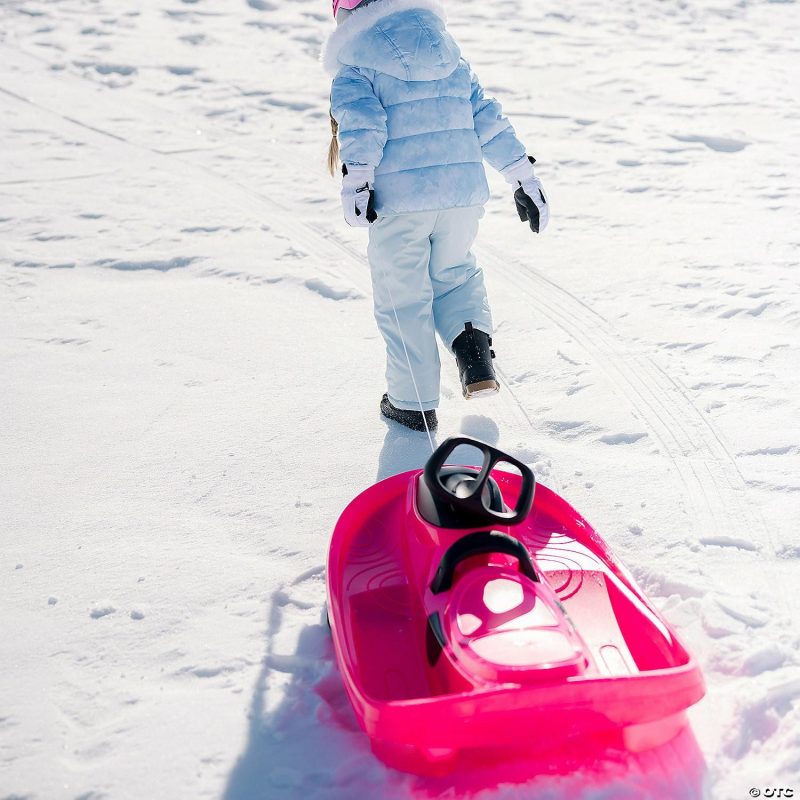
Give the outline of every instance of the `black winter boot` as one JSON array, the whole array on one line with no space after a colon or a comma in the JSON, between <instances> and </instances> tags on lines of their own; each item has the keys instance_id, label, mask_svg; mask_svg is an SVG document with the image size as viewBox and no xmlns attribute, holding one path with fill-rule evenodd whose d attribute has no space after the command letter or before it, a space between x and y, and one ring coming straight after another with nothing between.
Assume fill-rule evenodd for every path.
<instances>
[{"instance_id":1,"label":"black winter boot","mask_svg":"<svg viewBox=\"0 0 800 800\"><path fill-rule=\"evenodd\" d=\"M499 391L499 387L493 367L492 360L496 355L491 348L492 340L490 336L484 332L474 328L471 322L466 322L464 331L453 341L452 348L458 365L463 394L466 399L493 394Z\"/></svg>"},{"instance_id":2,"label":"black winter boot","mask_svg":"<svg viewBox=\"0 0 800 800\"><path fill-rule=\"evenodd\" d=\"M438 426L437 414L435 410L429 410L424 412L424 421L422 412L418 410L397 409L390 401L387 394L383 394L380 405L380 410L383 416L390 420L394 421L412 430L424 432L426 429L425 422L427 422L427 428L432 432L436 430Z\"/></svg>"}]
</instances>

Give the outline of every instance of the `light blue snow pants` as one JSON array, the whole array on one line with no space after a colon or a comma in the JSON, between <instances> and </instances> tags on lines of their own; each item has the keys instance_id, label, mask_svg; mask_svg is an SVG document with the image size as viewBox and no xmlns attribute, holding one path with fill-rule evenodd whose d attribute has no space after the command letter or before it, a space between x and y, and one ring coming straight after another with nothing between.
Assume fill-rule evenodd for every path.
<instances>
[{"instance_id":1,"label":"light blue snow pants","mask_svg":"<svg viewBox=\"0 0 800 800\"><path fill-rule=\"evenodd\" d=\"M438 407L440 384L440 364L436 332L448 350L469 321L477 328L491 335L493 327L482 271L477 265L471 250L484 209L480 206L379 217L369 228L368 258L370 263L376 321L386 344L387 358L386 376L389 399L396 408L419 409L418 392L424 411Z\"/></svg>"}]
</instances>

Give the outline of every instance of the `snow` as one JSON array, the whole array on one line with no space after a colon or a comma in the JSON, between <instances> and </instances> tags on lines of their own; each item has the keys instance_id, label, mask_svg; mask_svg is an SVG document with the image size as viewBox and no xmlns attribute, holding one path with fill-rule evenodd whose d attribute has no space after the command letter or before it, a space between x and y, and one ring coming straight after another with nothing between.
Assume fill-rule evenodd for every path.
<instances>
[{"instance_id":1,"label":"snow","mask_svg":"<svg viewBox=\"0 0 800 800\"><path fill-rule=\"evenodd\" d=\"M382 345L372 320L363 232L346 229L338 205L338 187L324 175L328 82L316 58L332 22L322 0L211 2L207 0L14 0L0 5L0 508L0 759L0 798L440 798L739 798L753 788L800 787L800 681L798 611L800 488L800 289L798 263L799 16L796 3L645 0L639 3L451 3L450 26L488 89L498 95L533 154L554 208L550 229L539 238L519 223L503 180L495 176L477 250L491 290L503 387L498 397L465 406L446 358L439 436L462 431L499 445L528 464L590 519L685 638L703 665L709 694L690 714L693 729L660 749L566 778L488 773L476 794L463 778L428 782L387 770L372 756L348 709L322 620L326 547L343 505L374 480L423 464L428 439L384 425L376 411L383 385Z\"/></svg>"}]
</instances>

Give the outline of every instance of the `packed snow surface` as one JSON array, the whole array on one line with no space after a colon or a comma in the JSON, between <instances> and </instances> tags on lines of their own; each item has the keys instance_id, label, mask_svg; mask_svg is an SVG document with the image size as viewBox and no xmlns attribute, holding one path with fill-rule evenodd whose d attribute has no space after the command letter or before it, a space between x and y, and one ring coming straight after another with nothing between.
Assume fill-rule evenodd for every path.
<instances>
[{"instance_id":1,"label":"packed snow surface","mask_svg":"<svg viewBox=\"0 0 800 800\"><path fill-rule=\"evenodd\" d=\"M740 798L782 787L800 792L800 685L798 612L800 489L800 236L797 176L800 172L800 14L794 2L642 0L638 2L450 2L450 26L486 87L503 101L551 196L552 226L539 238L518 222L508 190L496 174L478 251L490 287L503 387L498 397L464 405L452 363L446 358L440 437L463 430L507 449L582 511L622 558L702 662L709 694L691 713L692 732L650 754L597 766L595 778L489 776L477 792L459 781L427 781L388 770L374 758L348 710L322 616L326 546L338 514L353 496L379 478L422 465L429 451L427 438L383 423L376 410L383 387L382 345L372 319L364 233L343 225L336 183L324 175L329 84L316 58L332 23L325 0L8 0L0 5L0 412L0 798L178 798L368 800L384 798Z\"/></svg>"}]
</instances>

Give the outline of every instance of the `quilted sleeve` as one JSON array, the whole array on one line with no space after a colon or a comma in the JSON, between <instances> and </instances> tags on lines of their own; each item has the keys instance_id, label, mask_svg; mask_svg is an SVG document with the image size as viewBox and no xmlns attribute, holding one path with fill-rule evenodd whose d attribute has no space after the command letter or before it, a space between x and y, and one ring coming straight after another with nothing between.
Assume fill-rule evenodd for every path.
<instances>
[{"instance_id":1,"label":"quilted sleeve","mask_svg":"<svg viewBox=\"0 0 800 800\"><path fill-rule=\"evenodd\" d=\"M371 82L358 68L348 67L341 70L334 79L331 92L331 112L339 127L340 157L343 163L358 166L377 167L382 158L385 144L387 139L386 112L376 96Z\"/></svg>"},{"instance_id":2,"label":"quilted sleeve","mask_svg":"<svg viewBox=\"0 0 800 800\"><path fill-rule=\"evenodd\" d=\"M475 73L470 69L471 87L471 101L473 112L474 127L479 139L485 160L498 171L525 157L526 149L517 137L513 127L502 111L501 105L493 98L486 98L482 87Z\"/></svg>"}]
</instances>

